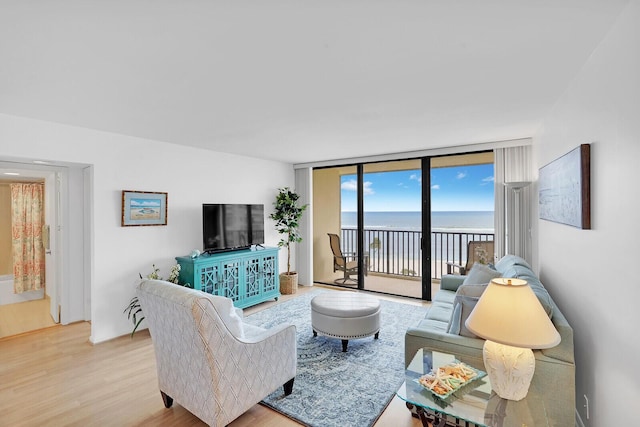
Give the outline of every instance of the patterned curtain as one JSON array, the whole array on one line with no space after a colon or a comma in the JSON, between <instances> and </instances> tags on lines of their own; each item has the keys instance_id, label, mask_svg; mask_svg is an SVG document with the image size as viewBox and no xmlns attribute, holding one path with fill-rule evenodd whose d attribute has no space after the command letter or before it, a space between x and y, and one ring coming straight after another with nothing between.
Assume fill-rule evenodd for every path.
<instances>
[{"instance_id":1,"label":"patterned curtain","mask_svg":"<svg viewBox=\"0 0 640 427\"><path fill-rule=\"evenodd\" d=\"M42 239L42 229L44 222L43 196L44 186L38 183L20 183L11 185L12 233L14 287L14 294L43 288L45 283L45 256Z\"/></svg>"}]
</instances>

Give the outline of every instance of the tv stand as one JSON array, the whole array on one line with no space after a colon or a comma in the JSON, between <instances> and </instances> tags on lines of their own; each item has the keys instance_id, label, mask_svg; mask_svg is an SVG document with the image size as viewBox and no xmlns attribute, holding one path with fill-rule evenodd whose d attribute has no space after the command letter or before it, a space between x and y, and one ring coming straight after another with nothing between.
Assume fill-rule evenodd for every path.
<instances>
[{"instance_id":1,"label":"tv stand","mask_svg":"<svg viewBox=\"0 0 640 427\"><path fill-rule=\"evenodd\" d=\"M225 252L205 253L195 258L188 256L175 257L180 267L179 280L181 284L190 284L195 289L215 295L224 296L233 300L234 306L241 308L248 307L270 299L278 300L281 295L279 291L278 258L279 248L265 247L259 250L254 248Z\"/></svg>"}]
</instances>

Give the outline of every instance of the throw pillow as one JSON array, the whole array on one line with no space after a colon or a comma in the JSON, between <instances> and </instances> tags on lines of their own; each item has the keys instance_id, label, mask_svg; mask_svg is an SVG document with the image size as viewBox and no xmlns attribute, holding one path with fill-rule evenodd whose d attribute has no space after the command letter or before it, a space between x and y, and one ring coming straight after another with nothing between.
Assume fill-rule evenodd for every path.
<instances>
[{"instance_id":1,"label":"throw pillow","mask_svg":"<svg viewBox=\"0 0 640 427\"><path fill-rule=\"evenodd\" d=\"M463 285L459 287L454 300L452 314L447 330L448 333L458 335L475 338L478 337L466 328L465 322L474 308L483 292L487 288L487 284L472 284L470 285Z\"/></svg>"},{"instance_id":2,"label":"throw pillow","mask_svg":"<svg viewBox=\"0 0 640 427\"><path fill-rule=\"evenodd\" d=\"M229 319L230 325L230 329L233 329L232 333L238 338L244 338L244 332L243 323L241 317L237 313L235 309L232 304Z\"/></svg>"},{"instance_id":3,"label":"throw pillow","mask_svg":"<svg viewBox=\"0 0 640 427\"><path fill-rule=\"evenodd\" d=\"M484 264L474 263L463 283L463 285L472 284L487 284L494 278L501 277L501 273L495 270Z\"/></svg>"},{"instance_id":4,"label":"throw pillow","mask_svg":"<svg viewBox=\"0 0 640 427\"><path fill-rule=\"evenodd\" d=\"M531 266L522 258L518 256L509 254L502 258L496 263L495 268L498 270L503 271L512 266L516 266L517 265L525 267L531 270Z\"/></svg>"},{"instance_id":5,"label":"throw pillow","mask_svg":"<svg viewBox=\"0 0 640 427\"><path fill-rule=\"evenodd\" d=\"M210 295L209 296L216 310L231 333L237 338L244 338L244 333L242 318L238 315L231 299L225 297Z\"/></svg>"}]
</instances>

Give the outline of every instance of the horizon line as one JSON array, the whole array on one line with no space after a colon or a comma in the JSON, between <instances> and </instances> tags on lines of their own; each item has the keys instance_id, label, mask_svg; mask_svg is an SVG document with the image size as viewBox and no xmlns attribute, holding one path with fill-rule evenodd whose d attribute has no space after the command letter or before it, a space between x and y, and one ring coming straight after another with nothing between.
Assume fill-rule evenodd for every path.
<instances>
[{"instance_id":1,"label":"horizon line","mask_svg":"<svg viewBox=\"0 0 640 427\"><path fill-rule=\"evenodd\" d=\"M423 211L417 210L388 211L376 210L366 210L364 212L388 213L420 213ZM496 210L433 210L430 212L490 212L494 213ZM347 210L349 211L342 210L341 213L356 213L359 211L355 211Z\"/></svg>"}]
</instances>

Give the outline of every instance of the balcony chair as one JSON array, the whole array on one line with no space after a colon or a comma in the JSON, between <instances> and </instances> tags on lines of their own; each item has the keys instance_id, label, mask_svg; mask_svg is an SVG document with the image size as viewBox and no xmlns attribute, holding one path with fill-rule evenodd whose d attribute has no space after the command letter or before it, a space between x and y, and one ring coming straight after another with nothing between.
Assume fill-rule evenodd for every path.
<instances>
[{"instance_id":1,"label":"balcony chair","mask_svg":"<svg viewBox=\"0 0 640 427\"><path fill-rule=\"evenodd\" d=\"M333 283L346 285L348 281L352 284L356 284L358 283L357 279L353 279L349 276L358 274L358 264L357 255L355 252L343 253L341 249L340 237L336 234L328 233L330 241L330 245L333 255L333 272L339 271L343 271L343 278L337 279ZM365 265L368 265L368 255L365 255ZM368 269L363 272L367 275Z\"/></svg>"},{"instance_id":2,"label":"balcony chair","mask_svg":"<svg viewBox=\"0 0 640 427\"><path fill-rule=\"evenodd\" d=\"M463 266L453 262L447 262L447 274L458 274L463 275L467 274L475 262L479 262L485 264L494 262L494 241L469 241L467 251L467 263ZM455 271L457 268L458 272Z\"/></svg>"},{"instance_id":3,"label":"balcony chair","mask_svg":"<svg viewBox=\"0 0 640 427\"><path fill-rule=\"evenodd\" d=\"M243 323L241 317L242 311L234 308L231 299L208 294L160 280L143 280L137 288L137 293L152 339L156 357L159 388L165 407L170 408L174 400L210 426L225 426L284 384L284 396L291 394L296 373L296 330L294 325L279 325L268 330Z\"/></svg>"}]
</instances>

